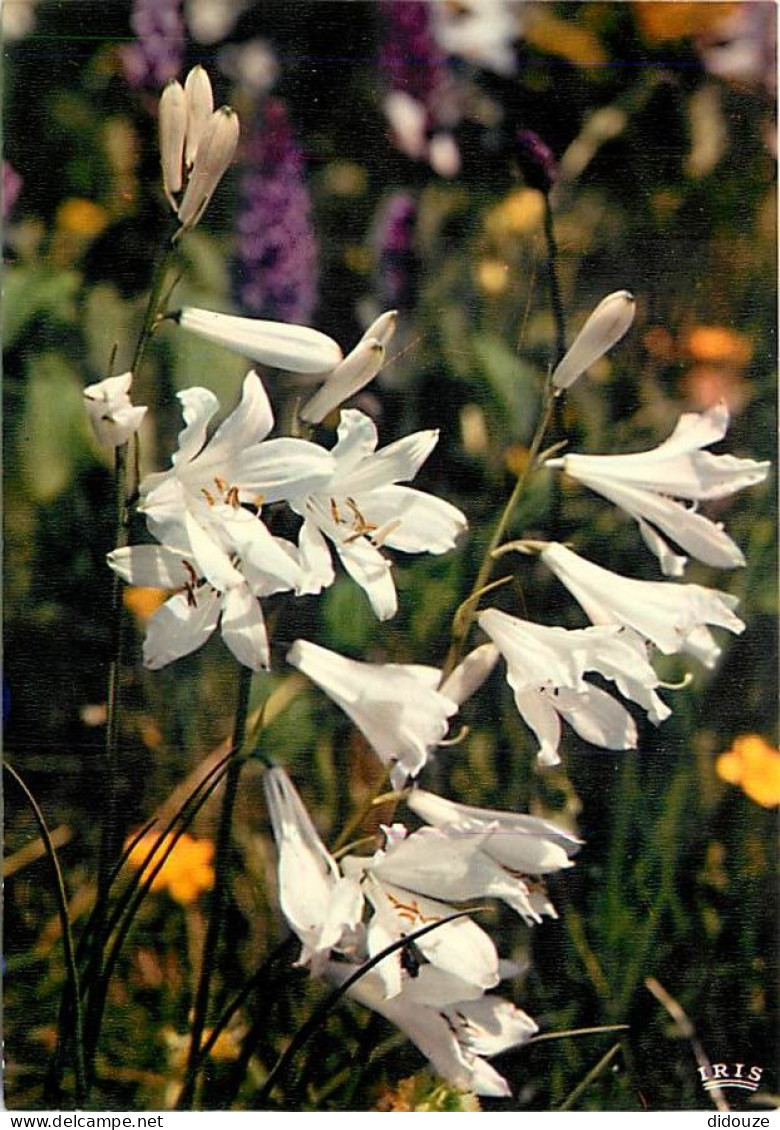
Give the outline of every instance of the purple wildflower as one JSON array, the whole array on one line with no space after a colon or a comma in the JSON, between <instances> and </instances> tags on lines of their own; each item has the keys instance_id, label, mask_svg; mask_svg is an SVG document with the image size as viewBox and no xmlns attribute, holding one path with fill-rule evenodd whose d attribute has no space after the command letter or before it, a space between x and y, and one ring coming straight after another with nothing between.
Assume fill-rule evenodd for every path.
<instances>
[{"instance_id":1,"label":"purple wildflower","mask_svg":"<svg viewBox=\"0 0 780 1130\"><path fill-rule=\"evenodd\" d=\"M386 202L380 212L375 229L374 241L379 304L382 309L408 310L414 303L419 262L414 247L414 235L418 208L416 200L407 192L395 192Z\"/></svg>"},{"instance_id":2,"label":"purple wildflower","mask_svg":"<svg viewBox=\"0 0 780 1130\"><path fill-rule=\"evenodd\" d=\"M521 171L528 185L545 193L550 191L558 177L558 167L553 152L547 144L535 131L528 129L518 129L516 134L517 146L517 156Z\"/></svg>"},{"instance_id":3,"label":"purple wildflower","mask_svg":"<svg viewBox=\"0 0 780 1130\"><path fill-rule=\"evenodd\" d=\"M122 49L122 58L127 82L134 87L159 88L180 73L185 49L185 32L181 9L181 0L134 0L129 24L137 39Z\"/></svg>"},{"instance_id":4,"label":"purple wildflower","mask_svg":"<svg viewBox=\"0 0 780 1130\"><path fill-rule=\"evenodd\" d=\"M248 313L259 314L291 322L308 322L318 302L317 246L311 224L311 200L304 178L304 157L293 136L285 105L279 99L268 99L248 141L246 151L246 168L240 183L237 228L237 252L233 264L233 287L235 302Z\"/></svg>"}]
</instances>

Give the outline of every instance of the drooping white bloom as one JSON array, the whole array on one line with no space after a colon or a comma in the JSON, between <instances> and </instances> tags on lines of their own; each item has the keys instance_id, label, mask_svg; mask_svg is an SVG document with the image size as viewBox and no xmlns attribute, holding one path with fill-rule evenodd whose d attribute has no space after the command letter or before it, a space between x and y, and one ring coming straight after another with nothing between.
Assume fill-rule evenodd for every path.
<instances>
[{"instance_id":1,"label":"drooping white bloom","mask_svg":"<svg viewBox=\"0 0 780 1130\"><path fill-rule=\"evenodd\" d=\"M740 550L719 525L681 503L678 499L694 502L722 499L766 479L770 463L709 453L701 450L725 436L730 421L726 403L721 402L704 412L682 414L670 438L650 451L627 455L595 456L571 454L546 462L548 467L560 469L620 507L636 519L645 542L659 560L665 575L680 576L687 559L674 553L656 530L661 531L693 556L709 565L731 568L745 564Z\"/></svg>"},{"instance_id":2,"label":"drooping white bloom","mask_svg":"<svg viewBox=\"0 0 780 1130\"><path fill-rule=\"evenodd\" d=\"M485 648L476 649L439 688L442 673L434 667L409 664L376 664L353 660L308 641L299 638L288 652L287 661L316 683L350 718L361 731L384 764L391 767L390 778L394 788L401 788L408 776L416 776L426 763L429 751L444 739L452 717L460 705L488 677L497 656Z\"/></svg>"},{"instance_id":3,"label":"drooping white bloom","mask_svg":"<svg viewBox=\"0 0 780 1130\"><path fill-rule=\"evenodd\" d=\"M328 373L342 361L342 351L335 341L319 331L304 326L237 316L186 306L174 318L182 328L206 340L225 347L259 363L300 373Z\"/></svg>"},{"instance_id":4,"label":"drooping white bloom","mask_svg":"<svg viewBox=\"0 0 780 1130\"><path fill-rule=\"evenodd\" d=\"M147 476L140 486L141 509L147 516L152 532L162 541L159 523L181 521L185 511L193 512L204 527L210 525L210 511L223 500L235 507L241 502L256 506L281 500L302 490L315 489L328 480L334 467L331 455L315 444L293 438L266 439L275 421L267 395L257 374L252 371L245 377L240 404L222 423L211 438L207 439L207 427L220 406L217 398L206 388L190 388L179 393L185 425L178 438L178 448L172 458L172 470Z\"/></svg>"},{"instance_id":5,"label":"drooping white bloom","mask_svg":"<svg viewBox=\"0 0 780 1130\"><path fill-rule=\"evenodd\" d=\"M612 293L603 299L589 317L565 355L552 374L552 384L556 390L561 391L568 388L592 365L625 335L632 323L635 312L635 300L629 291L622 290Z\"/></svg>"},{"instance_id":6,"label":"drooping white bloom","mask_svg":"<svg viewBox=\"0 0 780 1130\"><path fill-rule=\"evenodd\" d=\"M488 833L480 845L479 850L516 875L545 875L573 866L572 856L579 850L582 841L550 821L529 815L459 804L417 787L413 787L404 799L407 806L428 823L438 828L461 828L466 835Z\"/></svg>"},{"instance_id":7,"label":"drooping white bloom","mask_svg":"<svg viewBox=\"0 0 780 1130\"><path fill-rule=\"evenodd\" d=\"M419 980L447 979L441 970L431 969L428 979L426 966L417 978L406 981L402 992L391 998L384 997L382 980L377 970L373 970L357 981L347 992L350 997L388 1019L407 1034L439 1074L451 1084L484 1096L511 1097L511 1091L505 1079L483 1058L527 1042L539 1028L527 1014L504 999L493 995L428 1004L419 1001ZM336 984L342 984L354 969L348 965L329 962L324 971L327 978Z\"/></svg>"},{"instance_id":8,"label":"drooping white bloom","mask_svg":"<svg viewBox=\"0 0 780 1130\"><path fill-rule=\"evenodd\" d=\"M361 731L383 763L391 767L391 780L394 787L402 787L407 777L417 775L425 764L429 750L438 744L446 735L451 717L457 712L458 703L439 691L440 673L437 669L419 665L367 663L350 659L308 641L300 639L295 641L287 656L287 661L316 683L350 718Z\"/></svg>"},{"instance_id":9,"label":"drooping white bloom","mask_svg":"<svg viewBox=\"0 0 780 1130\"><path fill-rule=\"evenodd\" d=\"M282 912L303 945L298 964L311 963L312 973L318 973L331 950L349 942L359 925L363 909L363 896L357 883L342 876L335 861L323 844L303 803L284 769L276 766L265 774L263 783L279 859L278 864L279 895Z\"/></svg>"},{"instance_id":10,"label":"drooping white bloom","mask_svg":"<svg viewBox=\"0 0 780 1130\"><path fill-rule=\"evenodd\" d=\"M426 552L438 555L452 549L467 526L464 515L447 501L398 483L413 479L439 439L437 430L421 431L401 439L376 452L378 437L374 423L362 412L347 409L341 413L337 444L331 451L336 467L331 479L315 491L290 500L291 506L304 520L299 539L300 552L312 579L312 593L333 583L333 566L325 538L331 540L345 569L365 591L379 620L391 619L397 608L397 597L390 563L379 551L380 544L408 553Z\"/></svg>"},{"instance_id":11,"label":"drooping white bloom","mask_svg":"<svg viewBox=\"0 0 780 1130\"><path fill-rule=\"evenodd\" d=\"M562 716L587 742L611 749L636 748L637 732L633 718L619 702L583 677L588 672L595 672L616 683L621 693L644 707L651 721L658 724L671 713L655 692L660 680L647 659L642 641L619 626L571 630L534 624L491 608L479 614L478 622L500 650L507 663L507 677L520 713L540 741L538 756L543 765L559 764L560 720Z\"/></svg>"},{"instance_id":12,"label":"drooping white bloom","mask_svg":"<svg viewBox=\"0 0 780 1130\"><path fill-rule=\"evenodd\" d=\"M709 630L709 625L722 627L735 634L741 634L745 625L733 612L739 602L733 595L694 584L677 584L666 581L654 582L627 578L588 561L559 543L550 543L541 552L541 558L573 595L594 624L623 624L633 629L643 638L652 642L664 655L687 652L696 656L708 667L713 667L721 651Z\"/></svg>"},{"instance_id":13,"label":"drooping white bloom","mask_svg":"<svg viewBox=\"0 0 780 1130\"><path fill-rule=\"evenodd\" d=\"M304 422L319 423L335 408L354 395L372 381L384 363L386 347L396 329L397 311L389 311L380 315L368 328L355 348L333 369L322 386L301 410L300 417Z\"/></svg>"},{"instance_id":14,"label":"drooping white bloom","mask_svg":"<svg viewBox=\"0 0 780 1130\"><path fill-rule=\"evenodd\" d=\"M255 671L268 668L270 659L268 638L260 599L285 590L300 588L303 576L293 546L273 537L258 518L243 509L220 505L214 519L222 524L218 534L204 528L187 512L180 521L159 524L167 545L137 545L120 548L108 555L108 563L124 580L133 585L174 590L173 594L148 622L143 651L145 666L157 670L203 646L219 623L223 640L239 662Z\"/></svg>"},{"instance_id":15,"label":"drooping white bloom","mask_svg":"<svg viewBox=\"0 0 780 1130\"><path fill-rule=\"evenodd\" d=\"M194 227L201 217L220 180L233 160L239 137L239 120L234 111L226 105L214 111L211 83L205 70L197 65L189 73L183 88L175 79L168 83L161 95L159 109L159 137L163 183L166 195L184 230ZM183 196L178 204L176 198L183 190Z\"/></svg>"},{"instance_id":16,"label":"drooping white bloom","mask_svg":"<svg viewBox=\"0 0 780 1130\"><path fill-rule=\"evenodd\" d=\"M100 443L110 447L117 447L125 443L138 431L147 409L143 406L133 406L129 396L133 375L130 371L88 386L84 390L85 406L94 430Z\"/></svg>"}]
</instances>

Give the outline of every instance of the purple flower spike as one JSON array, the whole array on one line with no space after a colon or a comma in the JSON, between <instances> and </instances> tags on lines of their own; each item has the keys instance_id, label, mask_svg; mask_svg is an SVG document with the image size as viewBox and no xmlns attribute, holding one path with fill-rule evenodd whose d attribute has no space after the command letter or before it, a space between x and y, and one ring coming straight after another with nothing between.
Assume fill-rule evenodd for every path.
<instances>
[{"instance_id":1,"label":"purple flower spike","mask_svg":"<svg viewBox=\"0 0 780 1130\"><path fill-rule=\"evenodd\" d=\"M279 99L268 99L247 145L245 170L239 189L240 200L237 224L237 253L232 266L234 299L245 312L292 322L308 322L318 302L317 246L311 223L311 200L304 178L304 157L293 136L285 106Z\"/></svg>"},{"instance_id":2,"label":"purple flower spike","mask_svg":"<svg viewBox=\"0 0 780 1130\"><path fill-rule=\"evenodd\" d=\"M159 88L180 73L185 49L185 32L181 9L181 0L134 0L129 23L137 40L122 49L122 58L127 82L134 87Z\"/></svg>"},{"instance_id":3,"label":"purple flower spike","mask_svg":"<svg viewBox=\"0 0 780 1130\"><path fill-rule=\"evenodd\" d=\"M517 146L517 156L521 171L528 185L545 193L549 192L555 183L558 175L558 164L551 149L536 132L528 129L518 129L516 136Z\"/></svg>"},{"instance_id":4,"label":"purple flower spike","mask_svg":"<svg viewBox=\"0 0 780 1130\"><path fill-rule=\"evenodd\" d=\"M418 259L414 249L414 235L418 208L416 200L409 193L397 192L388 199L381 211L377 222L374 240L377 269L378 298L381 308L393 308L397 310L407 310L413 305L417 279Z\"/></svg>"}]
</instances>

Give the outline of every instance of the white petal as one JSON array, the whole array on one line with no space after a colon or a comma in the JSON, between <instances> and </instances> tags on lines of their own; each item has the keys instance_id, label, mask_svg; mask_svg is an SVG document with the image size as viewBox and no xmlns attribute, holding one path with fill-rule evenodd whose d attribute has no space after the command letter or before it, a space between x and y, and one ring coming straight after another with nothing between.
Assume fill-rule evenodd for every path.
<instances>
[{"instance_id":1,"label":"white petal","mask_svg":"<svg viewBox=\"0 0 780 1130\"><path fill-rule=\"evenodd\" d=\"M259 599L245 586L230 589L224 594L221 627L223 640L238 661L254 671L268 669L270 662L269 645L267 633Z\"/></svg>"},{"instance_id":2,"label":"white petal","mask_svg":"<svg viewBox=\"0 0 780 1130\"><path fill-rule=\"evenodd\" d=\"M226 461L240 452L245 448L258 443L267 436L272 429L274 421L272 409L267 394L257 373L251 370L244 379L241 400L238 406L223 422L212 437L203 453L202 459L204 466Z\"/></svg>"},{"instance_id":3,"label":"white petal","mask_svg":"<svg viewBox=\"0 0 780 1130\"><path fill-rule=\"evenodd\" d=\"M149 669L157 670L201 647L214 631L220 614L220 597L208 586L202 585L192 593L176 593L156 612L147 625L146 636L143 649L144 663Z\"/></svg>"},{"instance_id":4,"label":"white petal","mask_svg":"<svg viewBox=\"0 0 780 1130\"><path fill-rule=\"evenodd\" d=\"M682 577L688 558L675 553L664 539L650 526L642 520L638 519L639 530L643 540L652 553L657 557L663 574L668 577Z\"/></svg>"},{"instance_id":5,"label":"white petal","mask_svg":"<svg viewBox=\"0 0 780 1130\"><path fill-rule=\"evenodd\" d=\"M301 557L301 563L305 578L300 592L317 594L324 588L328 587L336 580L329 548L316 523L305 519L300 531L298 544Z\"/></svg>"},{"instance_id":6,"label":"white petal","mask_svg":"<svg viewBox=\"0 0 780 1130\"><path fill-rule=\"evenodd\" d=\"M331 453L310 442L294 438L278 438L254 444L234 454L226 469L232 481L240 486L240 496L243 501L265 504L304 496L322 490L333 475L334 463Z\"/></svg>"},{"instance_id":7,"label":"white petal","mask_svg":"<svg viewBox=\"0 0 780 1130\"><path fill-rule=\"evenodd\" d=\"M386 349L396 330L398 313L396 310L390 310L382 313L370 324L364 333L360 341L365 341L371 339L375 339Z\"/></svg>"},{"instance_id":8,"label":"white petal","mask_svg":"<svg viewBox=\"0 0 780 1130\"><path fill-rule=\"evenodd\" d=\"M439 434L436 428L406 436L364 459L354 471L347 473L339 466L331 491L336 495L356 496L394 483L412 480L437 443Z\"/></svg>"},{"instance_id":9,"label":"white petal","mask_svg":"<svg viewBox=\"0 0 780 1130\"><path fill-rule=\"evenodd\" d=\"M177 396L181 404L185 427L178 435L178 449L172 458L173 465L179 467L184 466L195 458L203 448L206 441L208 424L219 408L219 402L216 396L206 388L192 387L179 392Z\"/></svg>"},{"instance_id":10,"label":"white petal","mask_svg":"<svg viewBox=\"0 0 780 1130\"><path fill-rule=\"evenodd\" d=\"M164 546L152 545L136 545L115 550L107 556L108 565L130 584L145 587L172 589L182 588L192 581L192 575L187 569L182 555Z\"/></svg>"},{"instance_id":11,"label":"white petal","mask_svg":"<svg viewBox=\"0 0 780 1130\"><path fill-rule=\"evenodd\" d=\"M365 592L378 619L384 621L393 617L397 610L397 596L390 563L381 554L366 538L360 537L349 543L337 543L335 547L342 564L348 573Z\"/></svg>"},{"instance_id":12,"label":"white petal","mask_svg":"<svg viewBox=\"0 0 780 1130\"><path fill-rule=\"evenodd\" d=\"M195 519L188 511L184 517L184 524L199 574L205 577L217 591L222 592L230 588L244 585L245 581L241 573L233 566L228 555Z\"/></svg>"},{"instance_id":13,"label":"white petal","mask_svg":"<svg viewBox=\"0 0 780 1130\"><path fill-rule=\"evenodd\" d=\"M637 745L637 734L636 725L631 715L618 701L598 687L590 686L586 691L577 693L561 692L553 701L554 706L584 740L594 745L615 750L635 749Z\"/></svg>"},{"instance_id":14,"label":"white petal","mask_svg":"<svg viewBox=\"0 0 780 1130\"><path fill-rule=\"evenodd\" d=\"M631 326L635 311L635 301L630 292L623 290L609 295L600 303L589 317L570 348L552 374L552 383L557 390L566 389L597 360L622 338Z\"/></svg>"},{"instance_id":15,"label":"white petal","mask_svg":"<svg viewBox=\"0 0 780 1130\"><path fill-rule=\"evenodd\" d=\"M273 537L261 519L240 508L224 507L224 523L232 542L241 558L243 576L255 595L260 596L290 589L298 590L303 580L303 573L295 555L295 548L291 545Z\"/></svg>"},{"instance_id":16,"label":"white petal","mask_svg":"<svg viewBox=\"0 0 780 1130\"><path fill-rule=\"evenodd\" d=\"M458 1007L456 1015L451 1018L457 1026L458 1038L463 1046L478 1055L490 1057L508 1049L526 1043L538 1030L538 1026L530 1016L503 998L489 995L468 1001Z\"/></svg>"},{"instance_id":17,"label":"white petal","mask_svg":"<svg viewBox=\"0 0 780 1130\"><path fill-rule=\"evenodd\" d=\"M354 410L342 410L337 433L337 442L331 453L336 463L336 474L341 477L350 473L375 451L378 441L378 433L372 420L362 412Z\"/></svg>"},{"instance_id":18,"label":"white petal","mask_svg":"<svg viewBox=\"0 0 780 1130\"><path fill-rule=\"evenodd\" d=\"M455 548L467 528L467 521L461 511L446 501L435 496L406 486L392 485L372 490L364 494L354 492L352 496L359 510L380 532L387 529L381 543L402 552L425 552L440 554Z\"/></svg>"},{"instance_id":19,"label":"white petal","mask_svg":"<svg viewBox=\"0 0 780 1130\"><path fill-rule=\"evenodd\" d=\"M541 764L549 766L560 764L560 757L558 751L561 733L558 714L546 697L538 690L526 690L521 692L515 692L515 700L518 710L526 723L534 732L540 744L537 755Z\"/></svg>"},{"instance_id":20,"label":"white petal","mask_svg":"<svg viewBox=\"0 0 780 1130\"><path fill-rule=\"evenodd\" d=\"M335 341L318 331L307 327L240 317L185 306L177 318L182 328L217 344L221 344L263 364L302 373L316 373L329 371L342 360L341 350Z\"/></svg>"}]
</instances>

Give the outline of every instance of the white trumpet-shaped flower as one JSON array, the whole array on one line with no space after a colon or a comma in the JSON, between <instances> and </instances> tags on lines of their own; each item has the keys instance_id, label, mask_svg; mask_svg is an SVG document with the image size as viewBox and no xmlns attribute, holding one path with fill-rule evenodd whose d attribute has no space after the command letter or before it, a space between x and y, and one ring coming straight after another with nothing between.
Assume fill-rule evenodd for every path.
<instances>
[{"instance_id":1,"label":"white trumpet-shaped flower","mask_svg":"<svg viewBox=\"0 0 780 1130\"><path fill-rule=\"evenodd\" d=\"M623 695L641 705L655 725L670 715L670 710L654 692L660 681L648 660L643 641L618 626L574 630L538 625L491 608L478 616L480 626L499 648L507 663L507 678L520 713L540 741L538 756L543 765L559 764L560 718L564 718L587 742L611 749L636 748L637 734L635 722L627 710L614 698L585 678L586 672L595 672L614 682Z\"/></svg>"},{"instance_id":2,"label":"white trumpet-shaped flower","mask_svg":"<svg viewBox=\"0 0 780 1130\"><path fill-rule=\"evenodd\" d=\"M206 388L191 388L178 393L185 425L178 438L178 448L172 458L172 470L147 476L140 486L141 508L146 515L153 533L163 541L158 524L180 521L185 511L193 512L204 527L209 525L211 510L221 502L230 503L234 509L242 502L257 506L282 500L305 489L315 489L330 478L334 465L331 455L313 443L293 438L265 439L273 426L273 415L267 395L257 374L252 371L244 379L241 402L209 439L207 429L219 406L217 398Z\"/></svg>"},{"instance_id":3,"label":"white trumpet-shaped flower","mask_svg":"<svg viewBox=\"0 0 780 1130\"><path fill-rule=\"evenodd\" d=\"M572 856L580 849L582 841L550 821L529 815L460 804L414 786L407 794L405 802L419 817L435 827L461 829L464 834L478 835L487 834L480 844L479 851L516 875L545 875L573 866Z\"/></svg>"},{"instance_id":4,"label":"white trumpet-shaped flower","mask_svg":"<svg viewBox=\"0 0 780 1130\"><path fill-rule=\"evenodd\" d=\"M386 347L396 329L397 311L389 311L382 314L370 325L357 345L328 375L325 382L300 412L300 419L310 423L319 423L334 409L354 395L372 381L379 371L385 359Z\"/></svg>"},{"instance_id":5,"label":"white trumpet-shaped flower","mask_svg":"<svg viewBox=\"0 0 780 1130\"><path fill-rule=\"evenodd\" d=\"M555 369L551 378L553 387L560 392L568 388L589 368L622 338L631 326L635 312L635 299L627 289L612 293L603 299L588 318L573 343Z\"/></svg>"},{"instance_id":6,"label":"white trumpet-shaped flower","mask_svg":"<svg viewBox=\"0 0 780 1130\"><path fill-rule=\"evenodd\" d=\"M382 979L377 970L372 970L347 990L350 997L388 1019L407 1035L429 1061L436 1072L451 1084L483 1096L510 1097L511 1091L506 1081L484 1058L525 1043L538 1031L537 1025L527 1014L501 997L488 995L428 1004L419 1000L418 980L441 980L449 986L457 983L439 970L430 969L430 977L426 979L427 967L420 971L418 978L407 980L401 993L391 999L384 996ZM326 977L338 986L355 970L352 966L329 962L324 971Z\"/></svg>"},{"instance_id":7,"label":"white trumpet-shaped flower","mask_svg":"<svg viewBox=\"0 0 780 1130\"><path fill-rule=\"evenodd\" d=\"M244 510L221 505L214 520L222 522L221 537L203 529L191 514L185 514L180 522L161 524L161 532L167 532L167 544L123 546L108 555L109 566L131 585L173 590L173 594L148 622L143 651L145 666L157 670L201 647L220 624L223 640L239 662L255 671L269 666L269 644L260 598L301 586L302 576L293 545L272 537L259 518Z\"/></svg>"},{"instance_id":8,"label":"white trumpet-shaped flower","mask_svg":"<svg viewBox=\"0 0 780 1130\"><path fill-rule=\"evenodd\" d=\"M664 574L677 577L682 574L687 559L674 553L657 531L661 531L693 556L709 565L731 568L745 564L741 551L720 526L678 500L697 502L721 499L766 479L770 463L713 454L701 449L724 438L729 424L728 408L723 401L704 412L683 414L670 437L656 448L636 454L601 456L570 454L546 462L548 467L560 469L620 507L637 520L644 541L658 558Z\"/></svg>"},{"instance_id":9,"label":"white trumpet-shaped flower","mask_svg":"<svg viewBox=\"0 0 780 1130\"><path fill-rule=\"evenodd\" d=\"M588 561L559 543L550 543L541 550L541 558L569 590L594 624L622 624L635 630L642 638L651 642L665 655L686 652L696 656L708 667L713 667L721 652L708 626L722 627L735 634L741 634L745 625L734 613L739 601L732 595L694 584L681 584L630 579Z\"/></svg>"},{"instance_id":10,"label":"white trumpet-shaped flower","mask_svg":"<svg viewBox=\"0 0 780 1130\"><path fill-rule=\"evenodd\" d=\"M344 410L341 414L337 443L331 452L336 467L331 479L315 491L291 499L291 506L304 520L298 543L312 581L312 593L331 584L335 574L325 538L331 541L345 569L364 590L379 620L391 619L397 609L397 598L391 564L378 549L384 545L403 552L440 554L452 549L468 524L459 509L433 495L398 484L413 479L439 439L436 429L414 433L376 452L378 437L374 423L359 410Z\"/></svg>"},{"instance_id":11,"label":"white trumpet-shaped flower","mask_svg":"<svg viewBox=\"0 0 780 1130\"><path fill-rule=\"evenodd\" d=\"M278 854L278 874L280 906L287 921L303 944L298 964L311 964L312 972L318 973L332 949L350 945L359 925L365 903L358 884L342 876L335 861L323 844L302 801L285 770L276 766L265 774L263 783Z\"/></svg>"},{"instance_id":12,"label":"white trumpet-shaped flower","mask_svg":"<svg viewBox=\"0 0 780 1130\"><path fill-rule=\"evenodd\" d=\"M391 768L391 783L399 789L409 776L416 776L425 765L429 752L444 739L452 717L460 705L490 673L496 657L482 649L472 653L439 689L442 674L435 667L407 664L376 664L353 660L308 641L299 638L288 652L287 661L318 685L350 718L361 731L382 762Z\"/></svg>"},{"instance_id":13,"label":"white trumpet-shaped flower","mask_svg":"<svg viewBox=\"0 0 780 1130\"><path fill-rule=\"evenodd\" d=\"M147 410L145 406L133 406L129 396L133 375L131 371L85 387L83 392L86 410L99 442L110 447L117 447L127 442L138 430Z\"/></svg>"},{"instance_id":14,"label":"white trumpet-shaped flower","mask_svg":"<svg viewBox=\"0 0 780 1130\"><path fill-rule=\"evenodd\" d=\"M328 374L342 362L342 352L338 344L324 333L306 326L237 316L193 307L185 307L172 317L185 330L215 344L221 345L254 361L268 366L306 374Z\"/></svg>"}]
</instances>

